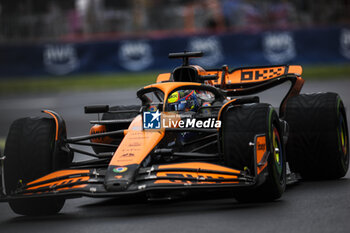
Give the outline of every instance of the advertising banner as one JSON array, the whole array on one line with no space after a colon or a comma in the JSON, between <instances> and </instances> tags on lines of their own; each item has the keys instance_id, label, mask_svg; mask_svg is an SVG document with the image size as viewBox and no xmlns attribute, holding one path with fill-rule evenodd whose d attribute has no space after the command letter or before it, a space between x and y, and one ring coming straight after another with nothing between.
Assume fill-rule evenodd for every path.
<instances>
[{"instance_id":1,"label":"advertising banner","mask_svg":"<svg viewBox=\"0 0 350 233\"><path fill-rule=\"evenodd\" d=\"M172 52L191 51L203 51L206 55L201 58L192 60L193 63L208 68L217 68L224 64L231 68L242 66L280 64L330 64L350 62L350 29L344 28L325 28L323 29L311 29L280 31L269 31L251 34L249 33L187 36L157 39L129 39L112 41L69 43L48 43L37 45L0 45L0 77L54 75L58 76L71 74L117 72L137 72L155 70L171 70L182 62L168 59L168 54Z\"/></svg>"}]
</instances>

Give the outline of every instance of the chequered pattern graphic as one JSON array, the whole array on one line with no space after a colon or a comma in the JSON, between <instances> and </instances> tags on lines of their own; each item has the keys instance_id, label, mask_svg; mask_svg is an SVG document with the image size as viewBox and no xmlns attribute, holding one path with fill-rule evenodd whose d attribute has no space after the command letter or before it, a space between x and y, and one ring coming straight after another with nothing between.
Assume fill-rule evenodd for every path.
<instances>
[{"instance_id":1,"label":"chequered pattern graphic","mask_svg":"<svg viewBox=\"0 0 350 233\"><path fill-rule=\"evenodd\" d=\"M270 67L272 68L268 68L262 69L264 68L258 69L246 70L242 70L241 77L241 81L259 81L267 79L271 79L271 78L280 76L284 74L284 68L282 67Z\"/></svg>"},{"instance_id":2,"label":"chequered pattern graphic","mask_svg":"<svg viewBox=\"0 0 350 233\"><path fill-rule=\"evenodd\" d=\"M283 69L281 68L270 68L272 69L267 69L263 70L264 75L261 77L264 79L275 77L279 76L283 74Z\"/></svg>"},{"instance_id":3,"label":"chequered pattern graphic","mask_svg":"<svg viewBox=\"0 0 350 233\"><path fill-rule=\"evenodd\" d=\"M237 72L237 74L240 74L240 81L243 82L257 82L269 79L279 77L277 76L282 76L285 72L285 70L286 68L282 66L277 66L279 67L272 67L249 69L242 69L240 73Z\"/></svg>"}]
</instances>

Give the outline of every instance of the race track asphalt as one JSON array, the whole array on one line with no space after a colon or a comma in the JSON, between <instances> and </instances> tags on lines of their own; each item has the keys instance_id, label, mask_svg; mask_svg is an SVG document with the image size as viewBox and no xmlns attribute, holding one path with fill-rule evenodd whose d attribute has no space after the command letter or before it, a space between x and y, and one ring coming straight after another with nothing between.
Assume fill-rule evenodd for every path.
<instances>
[{"instance_id":1,"label":"race track asphalt","mask_svg":"<svg viewBox=\"0 0 350 233\"><path fill-rule=\"evenodd\" d=\"M148 202L138 199L96 199L84 198L67 200L65 205L60 214L54 216L36 217L25 217L14 214L10 209L7 203L0 203L0 232L8 233L13 232L48 232L52 233L61 232L111 232L115 233L130 232L220 232L260 233L264 232L303 233L311 232L318 233L343 233L350 232L350 176L349 171L345 178L333 181L304 181L287 188L286 192L280 200L268 203L252 204L240 204L227 195L223 196L215 193L208 195L200 195L183 200L170 202ZM138 103L134 90L111 90L100 92L69 92L0 96L0 138L6 137L11 122L17 118L25 116L38 115L41 109L46 108L52 109L60 113L66 120L69 136L75 136L87 133L90 126L88 121L96 119L96 115L83 115L83 105L96 104L124 105ZM350 80L336 80L332 81L314 81L306 82L302 92L306 93L330 91L340 93L347 109L350 105ZM285 87L277 87L263 95L262 102L267 102L277 106Z\"/></svg>"}]
</instances>

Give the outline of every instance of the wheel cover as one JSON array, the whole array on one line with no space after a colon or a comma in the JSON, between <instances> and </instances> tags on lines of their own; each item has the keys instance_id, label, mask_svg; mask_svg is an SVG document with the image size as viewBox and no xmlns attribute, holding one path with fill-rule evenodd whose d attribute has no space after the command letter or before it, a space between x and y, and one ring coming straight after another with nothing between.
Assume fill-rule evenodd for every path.
<instances>
[{"instance_id":1,"label":"wheel cover","mask_svg":"<svg viewBox=\"0 0 350 233\"><path fill-rule=\"evenodd\" d=\"M273 155L277 170L280 175L282 174L283 166L282 150L282 146L277 128L275 126L273 129L273 138L272 136L273 142Z\"/></svg>"},{"instance_id":2,"label":"wheel cover","mask_svg":"<svg viewBox=\"0 0 350 233\"><path fill-rule=\"evenodd\" d=\"M347 151L348 145L347 146L348 141L348 137L346 131L346 124L345 122L342 114L340 114L340 123L338 131L339 136L340 140L340 144L341 150L343 153L344 157L348 156L347 155Z\"/></svg>"}]
</instances>

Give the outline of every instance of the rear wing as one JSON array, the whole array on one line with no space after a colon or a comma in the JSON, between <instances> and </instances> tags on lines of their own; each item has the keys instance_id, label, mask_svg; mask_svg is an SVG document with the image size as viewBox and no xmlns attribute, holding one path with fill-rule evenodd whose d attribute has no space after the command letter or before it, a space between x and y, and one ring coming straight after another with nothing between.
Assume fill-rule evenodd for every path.
<instances>
[{"instance_id":1,"label":"rear wing","mask_svg":"<svg viewBox=\"0 0 350 233\"><path fill-rule=\"evenodd\" d=\"M207 71L202 68L198 66L193 65L184 67L184 66L176 68L173 73L167 73L159 74L157 78L157 82L174 81L180 80L183 81L187 79L190 81L194 81L203 83L207 81L207 83L225 90L233 89L238 86L253 86L253 85L286 75L292 75L301 77L302 71L302 67L298 65L283 65L269 66L251 67L241 68L235 69L229 72L227 66L223 66L223 68L219 70L209 70ZM177 77L180 73L181 77Z\"/></svg>"},{"instance_id":2,"label":"rear wing","mask_svg":"<svg viewBox=\"0 0 350 233\"><path fill-rule=\"evenodd\" d=\"M266 66L260 67L244 68L240 68L233 70L225 75L222 75L223 71L219 71L221 75L218 76L221 77L217 80L213 80L212 83L215 86L219 86L224 89L231 89L232 86L237 86L234 84L250 84L249 86L255 83L265 82L272 79L277 78L283 75L292 74L297 76L301 76L302 72L302 67L297 65L283 65L279 66Z\"/></svg>"}]
</instances>

